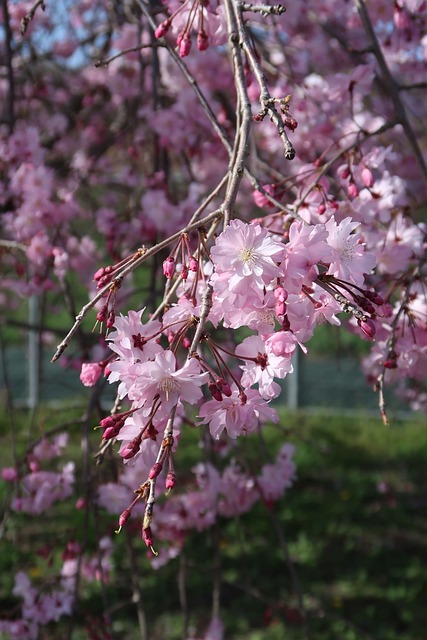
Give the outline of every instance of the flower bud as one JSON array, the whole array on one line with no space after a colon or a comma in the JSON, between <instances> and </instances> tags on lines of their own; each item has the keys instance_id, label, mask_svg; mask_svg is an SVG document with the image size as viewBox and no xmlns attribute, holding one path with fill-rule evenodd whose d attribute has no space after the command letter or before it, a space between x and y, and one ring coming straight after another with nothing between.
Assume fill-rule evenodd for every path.
<instances>
[{"instance_id":1,"label":"flower bud","mask_svg":"<svg viewBox=\"0 0 427 640\"><path fill-rule=\"evenodd\" d=\"M350 183L347 188L347 191L349 198L353 199L358 196L359 192L357 185L353 182L350 182Z\"/></svg>"},{"instance_id":2,"label":"flower bud","mask_svg":"<svg viewBox=\"0 0 427 640\"><path fill-rule=\"evenodd\" d=\"M361 178L363 183L365 187L370 188L372 187L374 183L374 179L373 175L371 171L368 167L364 167L364 168L361 173Z\"/></svg>"},{"instance_id":3,"label":"flower bud","mask_svg":"<svg viewBox=\"0 0 427 640\"><path fill-rule=\"evenodd\" d=\"M197 272L198 270L198 263L197 259L192 256L191 256L189 260L189 270L193 272Z\"/></svg>"},{"instance_id":4,"label":"flower bud","mask_svg":"<svg viewBox=\"0 0 427 640\"><path fill-rule=\"evenodd\" d=\"M162 463L158 462L156 462L151 468L149 472L148 477L149 479L153 479L157 477L160 473L162 471L163 465Z\"/></svg>"},{"instance_id":5,"label":"flower bud","mask_svg":"<svg viewBox=\"0 0 427 640\"><path fill-rule=\"evenodd\" d=\"M376 330L375 325L370 318L366 318L363 320L358 320L358 324L360 327L362 331L369 339L374 340L375 338Z\"/></svg>"},{"instance_id":6,"label":"flower bud","mask_svg":"<svg viewBox=\"0 0 427 640\"><path fill-rule=\"evenodd\" d=\"M222 401L223 397L221 392L217 385L213 382L210 382L208 386L210 392L213 398L218 401Z\"/></svg>"},{"instance_id":7,"label":"flower bud","mask_svg":"<svg viewBox=\"0 0 427 640\"><path fill-rule=\"evenodd\" d=\"M160 38L164 36L169 30L171 25L171 19L167 19L165 20L159 24L155 31L155 36L156 38Z\"/></svg>"},{"instance_id":8,"label":"flower bud","mask_svg":"<svg viewBox=\"0 0 427 640\"><path fill-rule=\"evenodd\" d=\"M216 381L216 386L220 389L221 393L227 397L231 397L232 393L232 391L230 385L222 378L218 378Z\"/></svg>"},{"instance_id":9,"label":"flower bud","mask_svg":"<svg viewBox=\"0 0 427 640\"><path fill-rule=\"evenodd\" d=\"M318 213L319 215L323 215L325 213L326 209L326 207L324 203L322 203L318 205Z\"/></svg>"},{"instance_id":10,"label":"flower bud","mask_svg":"<svg viewBox=\"0 0 427 640\"><path fill-rule=\"evenodd\" d=\"M168 490L172 490L176 485L176 475L173 471L169 471L166 478L166 489Z\"/></svg>"},{"instance_id":11,"label":"flower bud","mask_svg":"<svg viewBox=\"0 0 427 640\"><path fill-rule=\"evenodd\" d=\"M130 509L126 509L120 514L119 519L119 526L122 527L124 526L129 519L131 515L131 511Z\"/></svg>"},{"instance_id":12,"label":"flower bud","mask_svg":"<svg viewBox=\"0 0 427 640\"><path fill-rule=\"evenodd\" d=\"M138 452L140 447L140 441L139 441L134 440L129 443L120 451L120 455L125 459L130 459L134 457Z\"/></svg>"},{"instance_id":13,"label":"flower bud","mask_svg":"<svg viewBox=\"0 0 427 640\"><path fill-rule=\"evenodd\" d=\"M163 263L163 272L166 278L171 279L175 271L175 261L173 257L169 256Z\"/></svg>"},{"instance_id":14,"label":"flower bud","mask_svg":"<svg viewBox=\"0 0 427 640\"><path fill-rule=\"evenodd\" d=\"M199 51L205 51L209 46L209 40L208 36L204 30L202 29L201 28L197 36L197 47Z\"/></svg>"},{"instance_id":15,"label":"flower bud","mask_svg":"<svg viewBox=\"0 0 427 640\"><path fill-rule=\"evenodd\" d=\"M152 547L154 542L151 527L149 526L147 527L142 529L142 538L148 548Z\"/></svg>"},{"instance_id":16,"label":"flower bud","mask_svg":"<svg viewBox=\"0 0 427 640\"><path fill-rule=\"evenodd\" d=\"M181 58L184 57L188 56L191 50L192 42L190 36L186 33L182 38L179 45L179 54Z\"/></svg>"}]
</instances>

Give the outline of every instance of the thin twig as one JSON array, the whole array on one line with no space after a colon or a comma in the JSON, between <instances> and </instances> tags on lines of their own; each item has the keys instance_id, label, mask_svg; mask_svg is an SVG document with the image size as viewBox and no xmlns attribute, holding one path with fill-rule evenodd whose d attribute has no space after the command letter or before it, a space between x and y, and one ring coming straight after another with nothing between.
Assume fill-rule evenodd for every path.
<instances>
[{"instance_id":1,"label":"thin twig","mask_svg":"<svg viewBox=\"0 0 427 640\"><path fill-rule=\"evenodd\" d=\"M21 22L21 35L24 35L26 32L29 24L34 17L36 11L39 6L45 12L45 4L44 0L37 0L32 7L22 19Z\"/></svg>"},{"instance_id":2,"label":"thin twig","mask_svg":"<svg viewBox=\"0 0 427 640\"><path fill-rule=\"evenodd\" d=\"M416 136L407 116L406 110L399 94L399 86L392 75L383 54L377 37L372 25L368 11L364 0L354 0L362 22L365 31L380 69L383 81L390 97L393 103L397 120L400 122L420 168L422 174L427 182L427 166Z\"/></svg>"},{"instance_id":3,"label":"thin twig","mask_svg":"<svg viewBox=\"0 0 427 640\"><path fill-rule=\"evenodd\" d=\"M200 220L192 224L188 225L165 240L148 249L143 249L135 254L139 256L118 272L113 282L124 278L140 266L143 262L163 249L175 241L184 233L189 233L202 227L210 222L222 217L222 211L216 210ZM76 318L75 323L62 342L58 345L55 353L51 361L54 362L61 356L78 330L84 318L100 299L104 297L110 289L111 284L108 284L97 293L80 311Z\"/></svg>"},{"instance_id":4,"label":"thin twig","mask_svg":"<svg viewBox=\"0 0 427 640\"><path fill-rule=\"evenodd\" d=\"M271 120L275 125L284 147L284 154L286 159L291 160L295 157L295 150L287 135L283 121L275 106L274 101L269 91L266 77L262 69L249 38L248 33L243 18L243 4L238 0L234 0L235 12L237 21L240 44L247 56L253 71L261 90L260 101L261 109L268 114Z\"/></svg>"},{"instance_id":5,"label":"thin twig","mask_svg":"<svg viewBox=\"0 0 427 640\"><path fill-rule=\"evenodd\" d=\"M115 60L122 56L132 52L138 52L144 49L151 49L157 46L164 46L161 42L158 41L153 43L148 44L144 44L133 47L127 48L122 50L116 54L111 56L112 57L97 60L94 64L95 67L99 67L106 66Z\"/></svg>"}]
</instances>

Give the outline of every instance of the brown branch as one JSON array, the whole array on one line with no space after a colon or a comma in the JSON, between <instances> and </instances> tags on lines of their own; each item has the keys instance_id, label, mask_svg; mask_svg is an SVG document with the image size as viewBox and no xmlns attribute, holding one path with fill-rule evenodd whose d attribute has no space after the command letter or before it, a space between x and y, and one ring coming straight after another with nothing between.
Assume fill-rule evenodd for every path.
<instances>
[{"instance_id":1,"label":"brown branch","mask_svg":"<svg viewBox=\"0 0 427 640\"><path fill-rule=\"evenodd\" d=\"M45 10L45 4L44 0L36 0L36 1L30 10L21 20L21 35L24 35L26 32L29 24L32 20L39 5L44 12Z\"/></svg>"},{"instance_id":2,"label":"brown branch","mask_svg":"<svg viewBox=\"0 0 427 640\"><path fill-rule=\"evenodd\" d=\"M266 77L262 69L249 38L248 33L243 18L243 4L238 0L234 0L235 11L237 22L240 44L247 56L250 62L253 71L261 90L260 101L262 112L268 113L271 120L275 125L284 147L284 154L286 159L291 160L295 157L295 150L287 135L283 121L275 106L274 101L269 91Z\"/></svg>"},{"instance_id":3,"label":"brown branch","mask_svg":"<svg viewBox=\"0 0 427 640\"><path fill-rule=\"evenodd\" d=\"M96 67L106 66L110 63L116 59L128 53L141 51L143 49L151 49L157 46L164 46L162 42L159 41L148 44L138 45L138 46L127 48L108 58L100 59L94 63L95 68Z\"/></svg>"},{"instance_id":4,"label":"brown branch","mask_svg":"<svg viewBox=\"0 0 427 640\"><path fill-rule=\"evenodd\" d=\"M416 136L407 116L406 110L399 94L399 86L392 75L385 59L375 32L373 28L367 8L364 0L354 0L365 31L380 69L383 81L389 96L393 103L397 120L401 124L423 176L427 182L427 166Z\"/></svg>"}]
</instances>

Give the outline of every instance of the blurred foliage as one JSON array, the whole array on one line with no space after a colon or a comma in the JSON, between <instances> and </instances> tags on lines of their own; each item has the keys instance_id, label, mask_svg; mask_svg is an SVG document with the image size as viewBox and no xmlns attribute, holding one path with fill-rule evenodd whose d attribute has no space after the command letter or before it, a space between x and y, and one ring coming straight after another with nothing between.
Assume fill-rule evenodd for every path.
<instances>
[{"instance_id":1,"label":"blurred foliage","mask_svg":"<svg viewBox=\"0 0 427 640\"><path fill-rule=\"evenodd\" d=\"M271 460L284 440L295 442L298 479L282 500L272 505L260 504L236 520L222 520L210 530L188 536L183 555L157 570L152 569L139 536L139 524L131 524L115 540L115 567L103 594L99 583L81 583L81 601L74 621L72 640L85 640L87 625L102 625L104 603L111 618L113 637L128 640L140 639L134 607L131 603L128 545L133 545L150 640L181 640L184 632L177 579L184 569L189 619L199 638L210 621L213 577L216 563L221 562L221 611L226 639L241 640L425 640L427 624L425 567L427 560L427 431L421 419L394 423L386 429L377 418L294 414L285 413L280 427L268 427L263 433L243 440L238 458L250 466ZM85 533L85 512L76 510L75 499L70 499L40 518L6 512L6 527L0 557L0 610L5 611L16 602L11 594L14 572L26 569L36 582L58 566L60 553L71 538L94 552L96 538L112 532L116 525L115 518L99 510L90 520ZM187 427L176 456L177 478L183 480L200 457L199 430ZM70 418L70 410L43 409L36 418L37 430L42 431ZM10 439L3 414L0 420L0 461L3 467L13 464ZM15 417L18 454L23 455L27 444L25 411ZM67 638L70 620L64 616L59 625L44 629L41 639ZM81 469L78 431L82 428L77 422L70 453ZM302 595L308 631L306 636L295 586L295 574ZM10 486L0 483L1 499L7 508ZM50 549L50 566L42 553ZM95 447L100 435L90 432ZM83 476L79 473L79 487L84 492ZM91 473L96 474L94 459L90 460ZM109 470L101 467L104 477Z\"/></svg>"}]
</instances>

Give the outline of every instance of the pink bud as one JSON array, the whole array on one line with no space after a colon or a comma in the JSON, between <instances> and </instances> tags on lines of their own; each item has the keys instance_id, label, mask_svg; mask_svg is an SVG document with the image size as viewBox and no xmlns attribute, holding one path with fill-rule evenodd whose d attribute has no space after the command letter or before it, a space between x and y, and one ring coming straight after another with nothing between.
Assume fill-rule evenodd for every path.
<instances>
[{"instance_id":1,"label":"pink bud","mask_svg":"<svg viewBox=\"0 0 427 640\"><path fill-rule=\"evenodd\" d=\"M198 261L192 255L189 260L189 267L190 271L195 272L199 271L198 270Z\"/></svg>"},{"instance_id":2,"label":"pink bud","mask_svg":"<svg viewBox=\"0 0 427 640\"><path fill-rule=\"evenodd\" d=\"M149 526L144 529L142 529L142 538L145 543L147 547L152 547L154 542L151 527Z\"/></svg>"},{"instance_id":3,"label":"pink bud","mask_svg":"<svg viewBox=\"0 0 427 640\"><path fill-rule=\"evenodd\" d=\"M223 378L219 378L216 380L216 384L222 393L224 395L227 397L231 397L232 393L232 391L230 386Z\"/></svg>"},{"instance_id":4,"label":"pink bud","mask_svg":"<svg viewBox=\"0 0 427 640\"><path fill-rule=\"evenodd\" d=\"M213 382L210 382L208 386L210 392L213 398L218 401L222 401L223 397L221 392L217 385Z\"/></svg>"},{"instance_id":5,"label":"pink bud","mask_svg":"<svg viewBox=\"0 0 427 640\"><path fill-rule=\"evenodd\" d=\"M197 37L197 47L199 51L203 51L207 49L209 46L209 40L208 36L205 31L201 29L198 34Z\"/></svg>"},{"instance_id":6,"label":"pink bud","mask_svg":"<svg viewBox=\"0 0 427 640\"><path fill-rule=\"evenodd\" d=\"M102 307L98 312L96 316L96 320L100 322L104 322L107 319L108 315L108 303L105 303Z\"/></svg>"},{"instance_id":7,"label":"pink bud","mask_svg":"<svg viewBox=\"0 0 427 640\"><path fill-rule=\"evenodd\" d=\"M130 459L132 458L138 453L140 445L140 441L139 441L134 440L129 443L120 451L120 455L125 459Z\"/></svg>"},{"instance_id":8,"label":"pink bud","mask_svg":"<svg viewBox=\"0 0 427 640\"><path fill-rule=\"evenodd\" d=\"M368 167L364 167L364 168L361 173L361 177L362 181L365 186L365 187L370 188L372 187L374 183L374 179L373 175L371 171Z\"/></svg>"},{"instance_id":9,"label":"pink bud","mask_svg":"<svg viewBox=\"0 0 427 640\"><path fill-rule=\"evenodd\" d=\"M340 177L342 180L346 180L350 175L350 171L348 167L345 167L341 172Z\"/></svg>"},{"instance_id":10,"label":"pink bud","mask_svg":"<svg viewBox=\"0 0 427 640\"><path fill-rule=\"evenodd\" d=\"M108 314L106 324L107 329L111 329L114 326L115 322L115 313L113 309L112 308Z\"/></svg>"},{"instance_id":11,"label":"pink bud","mask_svg":"<svg viewBox=\"0 0 427 640\"><path fill-rule=\"evenodd\" d=\"M107 440L114 438L118 435L123 425L118 425L111 427L107 427L104 431L102 435L102 439Z\"/></svg>"},{"instance_id":12,"label":"pink bud","mask_svg":"<svg viewBox=\"0 0 427 640\"><path fill-rule=\"evenodd\" d=\"M163 465L162 463L158 462L156 462L151 468L149 472L148 477L149 479L153 479L157 477L160 473L162 471Z\"/></svg>"},{"instance_id":13,"label":"pink bud","mask_svg":"<svg viewBox=\"0 0 427 640\"><path fill-rule=\"evenodd\" d=\"M326 207L324 203L322 203L318 205L318 213L319 215L323 215L325 213L326 209Z\"/></svg>"},{"instance_id":14,"label":"pink bud","mask_svg":"<svg viewBox=\"0 0 427 640\"><path fill-rule=\"evenodd\" d=\"M394 9L394 13L393 15L394 23L397 29L405 29L409 28L410 24L409 14L401 7L395 2Z\"/></svg>"},{"instance_id":15,"label":"pink bud","mask_svg":"<svg viewBox=\"0 0 427 640\"><path fill-rule=\"evenodd\" d=\"M347 191L349 198L353 199L358 196L359 192L358 188L354 182L350 182L347 188Z\"/></svg>"},{"instance_id":16,"label":"pink bud","mask_svg":"<svg viewBox=\"0 0 427 640\"><path fill-rule=\"evenodd\" d=\"M374 324L370 318L366 318L365 320L358 320L358 324L360 327L362 331L369 339L374 340L376 332L375 324Z\"/></svg>"},{"instance_id":17,"label":"pink bud","mask_svg":"<svg viewBox=\"0 0 427 640\"><path fill-rule=\"evenodd\" d=\"M179 45L179 53L180 57L184 57L188 56L191 50L192 42L190 36L186 33L182 38Z\"/></svg>"},{"instance_id":18,"label":"pink bud","mask_svg":"<svg viewBox=\"0 0 427 640\"><path fill-rule=\"evenodd\" d=\"M103 372L103 368L97 363L83 363L80 375L80 379L83 385L89 387L93 387Z\"/></svg>"},{"instance_id":19,"label":"pink bud","mask_svg":"<svg viewBox=\"0 0 427 640\"><path fill-rule=\"evenodd\" d=\"M110 265L106 267L103 267L97 270L94 275L94 279L95 281L99 281L100 280L106 276L110 276L110 280L111 279L111 275L113 271L113 267Z\"/></svg>"},{"instance_id":20,"label":"pink bud","mask_svg":"<svg viewBox=\"0 0 427 640\"><path fill-rule=\"evenodd\" d=\"M181 276L182 280L186 281L187 280L189 271L187 266L185 265L183 265L181 269Z\"/></svg>"},{"instance_id":21,"label":"pink bud","mask_svg":"<svg viewBox=\"0 0 427 640\"><path fill-rule=\"evenodd\" d=\"M277 300L281 302L285 302L288 298L288 294L287 290L283 287L279 285L275 287L274 292L274 296Z\"/></svg>"},{"instance_id":22,"label":"pink bud","mask_svg":"<svg viewBox=\"0 0 427 640\"><path fill-rule=\"evenodd\" d=\"M175 261L173 257L169 256L163 263L163 272L166 278L171 279L175 271Z\"/></svg>"},{"instance_id":23,"label":"pink bud","mask_svg":"<svg viewBox=\"0 0 427 640\"><path fill-rule=\"evenodd\" d=\"M155 36L156 38L160 38L164 36L169 30L171 25L171 19L167 19L165 20L159 24L155 31Z\"/></svg>"},{"instance_id":24,"label":"pink bud","mask_svg":"<svg viewBox=\"0 0 427 640\"><path fill-rule=\"evenodd\" d=\"M80 497L76 502L75 507L76 509L81 510L85 508L87 504L87 502L86 498L82 497Z\"/></svg>"},{"instance_id":25,"label":"pink bud","mask_svg":"<svg viewBox=\"0 0 427 640\"><path fill-rule=\"evenodd\" d=\"M188 337L184 336L182 340L182 345L184 349L189 349L191 345L191 342Z\"/></svg>"},{"instance_id":26,"label":"pink bud","mask_svg":"<svg viewBox=\"0 0 427 640\"><path fill-rule=\"evenodd\" d=\"M172 490L176 485L176 475L173 471L169 471L166 478L166 489L168 490Z\"/></svg>"},{"instance_id":27,"label":"pink bud","mask_svg":"<svg viewBox=\"0 0 427 640\"><path fill-rule=\"evenodd\" d=\"M284 125L289 129L292 131L293 131L297 128L298 124L297 120L293 117L291 116L289 116L284 119Z\"/></svg>"},{"instance_id":28,"label":"pink bud","mask_svg":"<svg viewBox=\"0 0 427 640\"><path fill-rule=\"evenodd\" d=\"M131 515L131 511L130 509L126 509L120 514L119 519L119 526L122 527L124 526L129 519Z\"/></svg>"}]
</instances>

